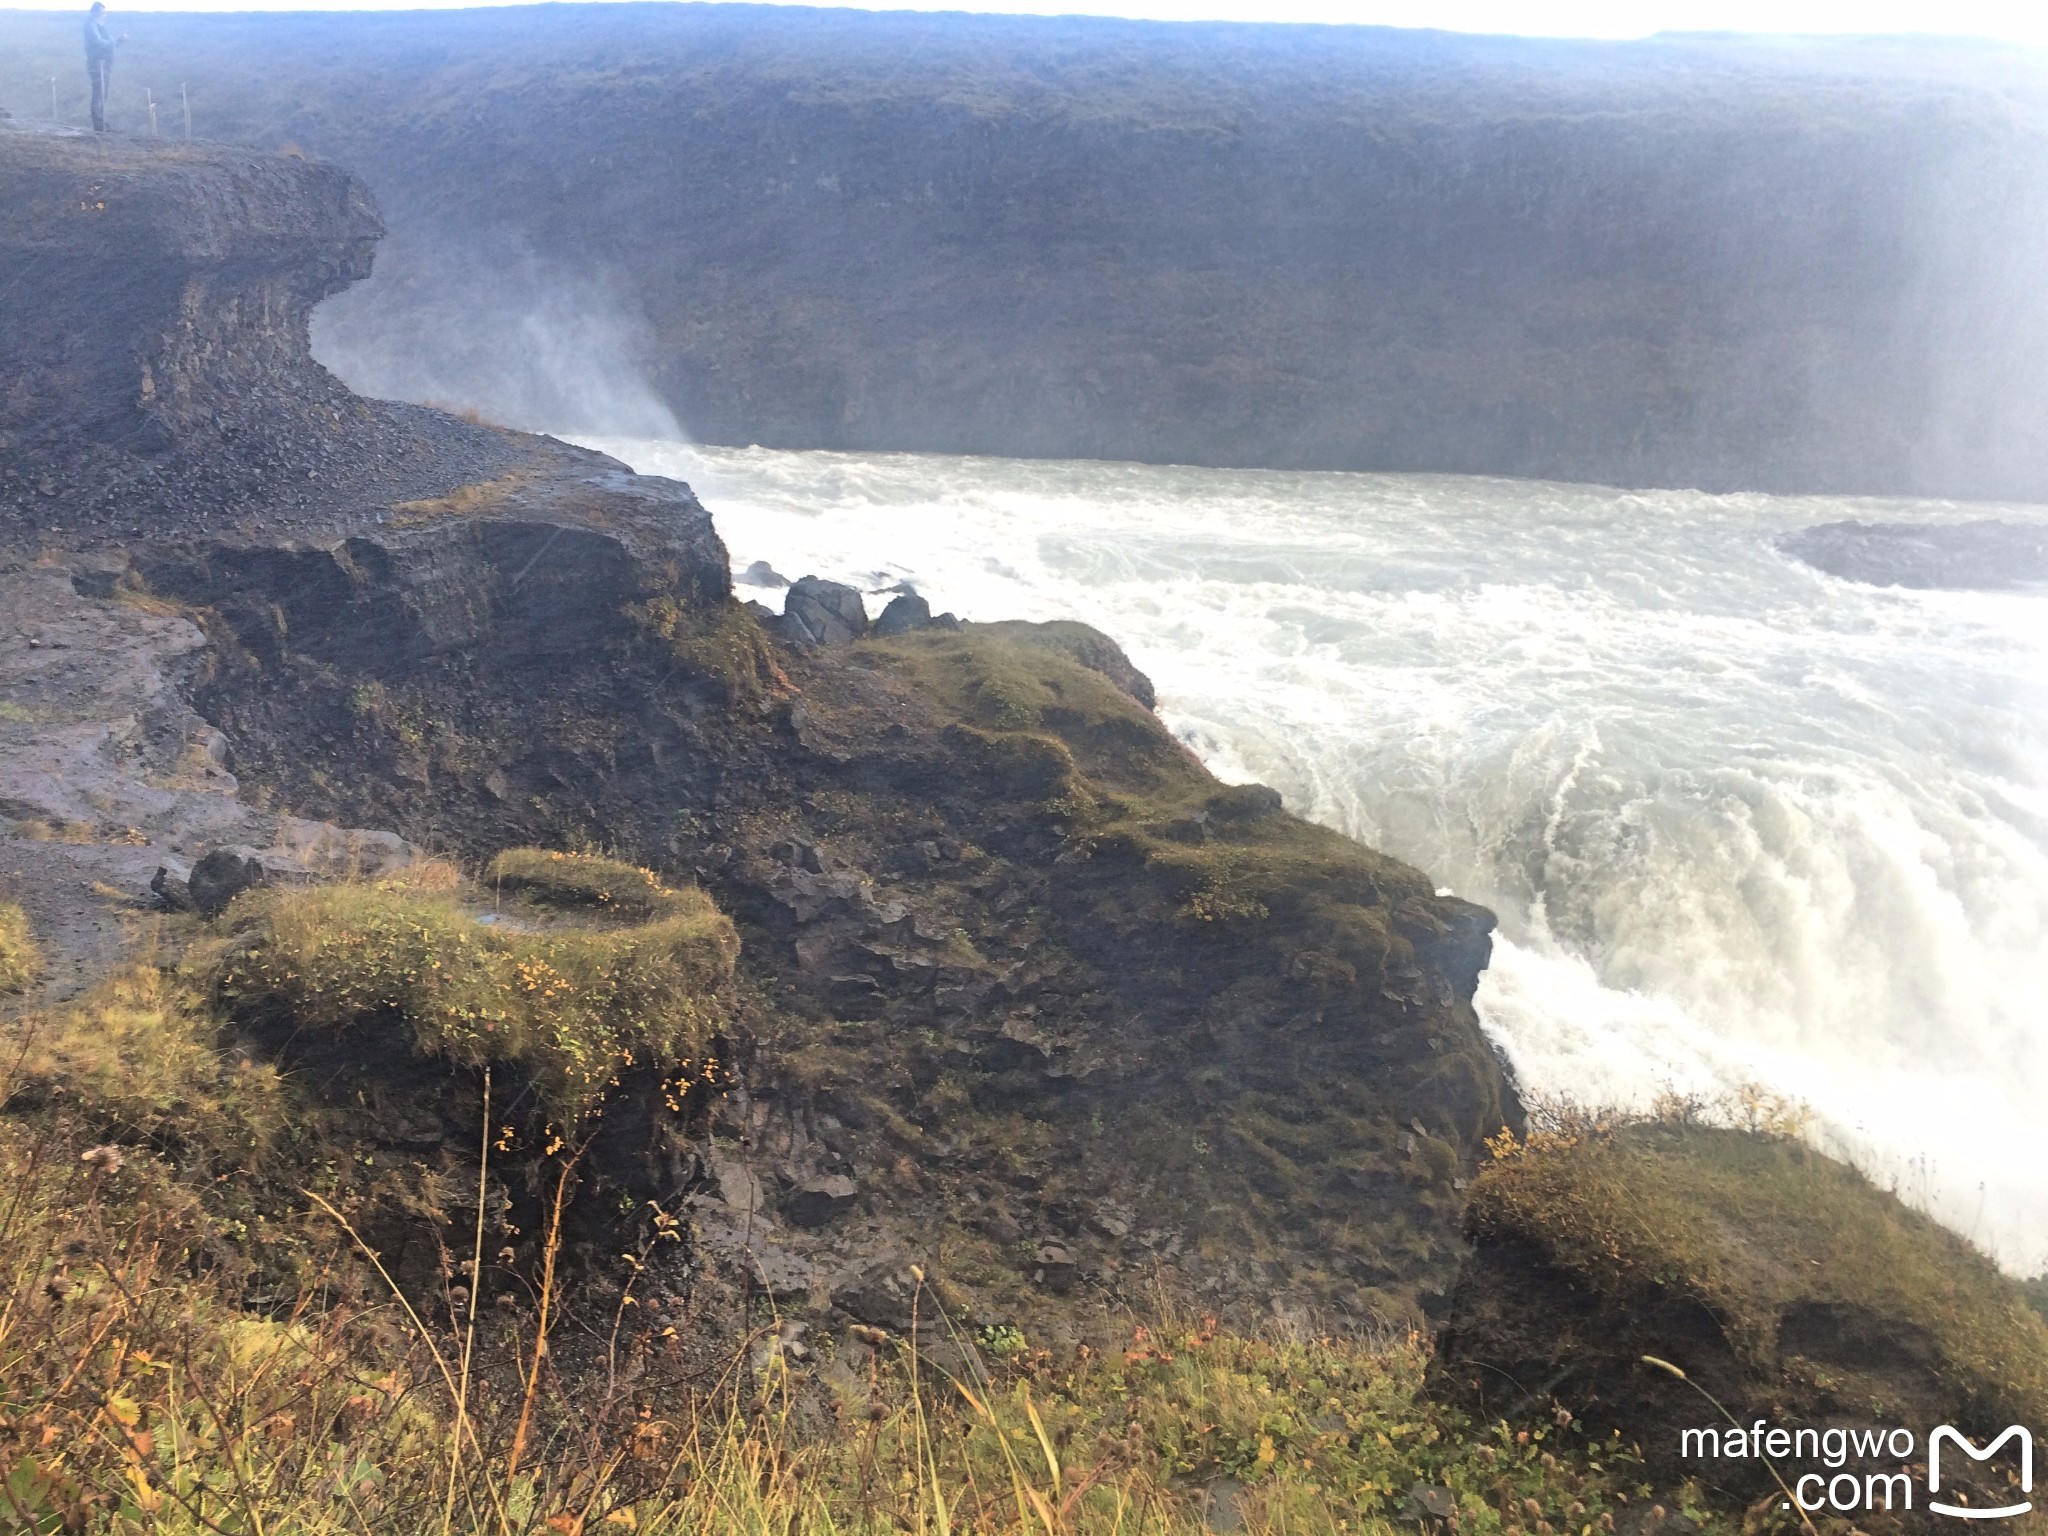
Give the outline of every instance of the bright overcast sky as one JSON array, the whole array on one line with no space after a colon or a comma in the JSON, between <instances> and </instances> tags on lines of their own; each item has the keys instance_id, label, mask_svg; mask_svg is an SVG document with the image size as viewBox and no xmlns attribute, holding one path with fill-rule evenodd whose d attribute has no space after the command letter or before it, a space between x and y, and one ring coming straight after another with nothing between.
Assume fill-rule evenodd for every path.
<instances>
[{"instance_id":1,"label":"bright overcast sky","mask_svg":"<svg viewBox=\"0 0 2048 1536\"><path fill-rule=\"evenodd\" d=\"M1971 34L2048 47L2048 4L2041 0L868 0L865 9L1113 15L1168 20L1294 21L1371 24L1530 35L1627 38L1663 31L1918 33ZM110 0L120 11L421 9L466 5L474 0ZM81 9L76 0L0 0L0 8Z\"/></svg>"}]
</instances>

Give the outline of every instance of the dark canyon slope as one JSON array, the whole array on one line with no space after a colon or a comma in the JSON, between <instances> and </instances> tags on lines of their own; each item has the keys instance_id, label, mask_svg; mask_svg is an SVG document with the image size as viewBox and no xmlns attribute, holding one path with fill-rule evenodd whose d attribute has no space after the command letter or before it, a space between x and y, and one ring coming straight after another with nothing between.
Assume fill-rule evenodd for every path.
<instances>
[{"instance_id":1,"label":"dark canyon slope","mask_svg":"<svg viewBox=\"0 0 2048 1536\"><path fill-rule=\"evenodd\" d=\"M1655 1125L1525 1115L1472 1007L1492 919L1412 869L1292 815L1261 785L1220 785L1155 716L1151 688L1108 637L1082 625L935 621L902 598L871 628L853 590L801 581L780 616L737 600L712 516L680 482L632 475L602 454L348 395L307 351L305 304L359 270L377 218L361 184L319 161L248 151L0 129L0 263L12 371L36 365L46 383L10 397L0 577L0 1173L69 1178L104 1236L148 1257L149 1306L177 1342L219 1316L239 1341L281 1315L337 1339L359 1284L378 1300L342 1361L350 1392L396 1352L384 1280L402 1290L421 1338L479 1338L477 1388L518 1456L543 1356L553 1421L633 1434L734 1361L779 1362L821 1444L886 1419L878 1384L897 1362L1044 1392L1051 1413L1104 1402L1102 1437L1038 1430L1049 1465L1164 1468L1202 1515L1270 1481L1416 1448L1329 1493L1335 1507L1467 1531L1710 1532L1776 1492L1756 1467L1683 1465L1662 1450L1699 1417L1692 1388L1643 1364L1673 1358L1726 1402L1781 1424L1955 1423L1975 1438L2048 1414L2048 1326L1980 1254L1797 1139L1795 1110L1759 1095L1746 1134L1702 1123L1680 1104ZM6 1244L9 1292L67 1348L91 1243L60 1225ZM1191 1382L1188 1427L1147 1428L1128 1383L1042 1374L1104 1361ZM319 1408L353 1465L424 1465L412 1398L398 1456L353 1412ZM29 1404L48 1359L60 1395L84 1378L47 1347L0 1351L0 1395ZM1215 1374L1233 1350L1294 1350L1328 1330L1298 1373ZM286 1494L366 1486L296 1452ZM175 1208L178 1263L124 1232ZM1389 1326L1440 1323L1433 1371ZM333 1257L337 1214L382 1272ZM1325 1369L1365 1348L1412 1376ZM2003 1493L1989 1471L1955 1490L1981 1508ZM132 1354L195 1369L184 1342ZM135 1439L112 1475L143 1487Z\"/></svg>"},{"instance_id":2,"label":"dark canyon slope","mask_svg":"<svg viewBox=\"0 0 2048 1536\"><path fill-rule=\"evenodd\" d=\"M1713 488L2048 499L2047 405L2043 76L2024 53L1969 43L1671 38L1624 44L1521 41L1390 30L844 13L738 6L620 6L409 15L137 17L116 78L117 125L140 130L149 89L171 129L185 87L199 134L329 154L365 174L393 227L377 278L322 311L324 354L367 391L472 404L513 423L634 431L674 416L701 439L798 447L964 451L1269 466L1469 472ZM0 16L0 99L20 116L79 113L83 79L73 18Z\"/></svg>"},{"instance_id":3,"label":"dark canyon slope","mask_svg":"<svg viewBox=\"0 0 2048 1536\"><path fill-rule=\"evenodd\" d=\"M348 463L252 497L234 448L252 436L297 463L331 426L377 417L312 364L299 303L359 271L376 219L360 183L324 163L234 148L142 146L0 128L0 186L42 189L0 203L0 274L14 314L64 311L71 270L127 273L54 356L56 379L101 379L114 411L38 391L49 415L76 410L76 443L24 408L0 534L0 898L24 905L68 986L86 987L94 902L131 894L175 908L160 953L227 954L199 983L204 1057L234 1038L294 1081L293 1125L325 1125L400 1189L473 1188L479 1066L495 1059L500 1093L539 1117L551 1099L510 1025L496 1057L455 1049L436 999L395 994L379 943L449 941L405 974L443 973L499 932L450 895L343 886L339 908L236 903L224 879L322 877L294 848L436 848L478 874L509 849L601 849L656 871L733 938L684 1035L584 1070L604 1104L577 1218L612 1252L647 1211L697 1211L702 1248L796 1301L898 1328L913 1260L999 1319L1099 1305L1159 1280L1224 1311L1292 1306L1363 1320L1440 1302L1457 1270L1462 1185L1516 1101L1471 1007L1493 920L1410 868L1285 813L1271 790L1219 785L1151 712L1151 690L1110 639L1077 624L936 624L881 638L857 624L823 647L733 595L727 550L686 485L627 473L611 459L420 410L339 444ZM334 965L310 999L262 991L265 960L305 935ZM113 529L97 493L187 457L196 468L171 499L121 501ZM583 1017L537 1024L573 1060L595 1052ZM519 1164L497 1159L524 1232L540 1230ZM178 389L142 390L137 363L169 357ZM239 198L251 215L238 236L215 223ZM205 347L175 316L213 313ZM101 417L140 424L126 435L83 430Z\"/></svg>"}]
</instances>

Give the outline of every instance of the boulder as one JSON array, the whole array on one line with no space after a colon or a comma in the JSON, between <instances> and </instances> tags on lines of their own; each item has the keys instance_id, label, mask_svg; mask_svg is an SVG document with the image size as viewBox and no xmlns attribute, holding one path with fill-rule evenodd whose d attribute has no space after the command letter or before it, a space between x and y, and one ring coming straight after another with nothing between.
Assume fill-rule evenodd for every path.
<instances>
[{"instance_id":1,"label":"boulder","mask_svg":"<svg viewBox=\"0 0 2048 1536\"><path fill-rule=\"evenodd\" d=\"M1033 1267L1033 1280L1056 1292L1065 1292L1078 1276L1078 1267L1068 1249L1058 1242L1048 1241L1039 1245L1034 1256Z\"/></svg>"},{"instance_id":2,"label":"boulder","mask_svg":"<svg viewBox=\"0 0 2048 1536\"><path fill-rule=\"evenodd\" d=\"M832 1288L834 1301L847 1313L865 1323L899 1332L910 1330L915 1323L933 1315L929 1303L919 1300L922 1284L915 1268L903 1251L891 1249L848 1271Z\"/></svg>"},{"instance_id":3,"label":"boulder","mask_svg":"<svg viewBox=\"0 0 2048 1536\"><path fill-rule=\"evenodd\" d=\"M721 1200L735 1213L744 1216L759 1214L764 1208L765 1198L760 1181L742 1160L714 1147L707 1159L708 1170Z\"/></svg>"},{"instance_id":4,"label":"boulder","mask_svg":"<svg viewBox=\"0 0 2048 1536\"><path fill-rule=\"evenodd\" d=\"M893 598L873 625L873 632L877 637L886 637L916 631L930 626L933 618L928 601L914 593L905 593Z\"/></svg>"},{"instance_id":5,"label":"boulder","mask_svg":"<svg viewBox=\"0 0 2048 1536\"><path fill-rule=\"evenodd\" d=\"M799 1226L811 1228L823 1227L852 1209L857 1199L857 1189L853 1180L843 1175L830 1175L806 1179L784 1200L783 1213L787 1220Z\"/></svg>"},{"instance_id":6,"label":"boulder","mask_svg":"<svg viewBox=\"0 0 2048 1536\"><path fill-rule=\"evenodd\" d=\"M736 579L740 584L774 589L791 586L790 580L776 572L770 564L763 560L756 560Z\"/></svg>"},{"instance_id":7,"label":"boulder","mask_svg":"<svg viewBox=\"0 0 2048 1536\"><path fill-rule=\"evenodd\" d=\"M164 910L174 912L187 912L195 909L195 902L189 887L189 873L179 873L181 867L159 866L149 884L149 889Z\"/></svg>"},{"instance_id":8,"label":"boulder","mask_svg":"<svg viewBox=\"0 0 2048 1536\"><path fill-rule=\"evenodd\" d=\"M792 585L785 599L783 618L788 632L800 643L823 646L851 643L868 633L868 622L860 593L852 587L807 575Z\"/></svg>"},{"instance_id":9,"label":"boulder","mask_svg":"<svg viewBox=\"0 0 2048 1536\"><path fill-rule=\"evenodd\" d=\"M311 882L312 873L303 866L269 851L259 851L240 844L213 849L194 864L185 885L193 908L206 918L218 917L237 896L250 889L283 883L302 884ZM175 888L166 877L166 890L157 893L169 900L174 899Z\"/></svg>"},{"instance_id":10,"label":"boulder","mask_svg":"<svg viewBox=\"0 0 2048 1536\"><path fill-rule=\"evenodd\" d=\"M264 852L266 862L301 867L325 878L378 879L426 858L425 852L394 832L343 827L330 823L285 817L279 824L272 848ZM502 787L497 796L504 799L507 788L502 774L494 774Z\"/></svg>"}]
</instances>

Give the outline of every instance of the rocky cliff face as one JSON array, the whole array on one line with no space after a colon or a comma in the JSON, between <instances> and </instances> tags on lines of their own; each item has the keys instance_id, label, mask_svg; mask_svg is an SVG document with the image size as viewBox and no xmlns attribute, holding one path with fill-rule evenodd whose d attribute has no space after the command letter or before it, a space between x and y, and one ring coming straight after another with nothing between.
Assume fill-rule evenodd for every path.
<instances>
[{"instance_id":1,"label":"rocky cliff face","mask_svg":"<svg viewBox=\"0 0 2048 1536\"><path fill-rule=\"evenodd\" d=\"M723 555L701 512L629 482L538 520L495 505L314 551L218 545L138 551L133 578L208 615L217 665L195 696L236 745L238 768L303 813L395 828L476 861L508 845L601 846L704 885L738 924L760 1009L733 1048L737 1085L681 1167L657 1106L626 1094L595 1163L637 1209L706 1182L710 1242L745 1240L788 1298L820 1296L893 1328L904 1266L946 1253L951 1284L990 1316L1122 1294L1148 1272L1215 1306L1391 1316L1445 1290L1458 1262L1456 1186L1513 1103L1468 1002L1488 950L1489 915L1433 892L1421 875L1284 814L1271 794L1218 786L1120 683L1135 676L1113 645L1078 627L975 625L821 649L787 648L725 593Z\"/></svg>"},{"instance_id":2,"label":"rocky cliff face","mask_svg":"<svg viewBox=\"0 0 2048 1536\"><path fill-rule=\"evenodd\" d=\"M419 494L521 456L510 444L441 417L360 401L311 357L307 319L316 303L368 275L383 225L363 183L337 167L294 156L57 133L0 131L0 514L24 526L187 527L261 508L287 514L378 491Z\"/></svg>"},{"instance_id":3,"label":"rocky cliff face","mask_svg":"<svg viewBox=\"0 0 2048 1536\"><path fill-rule=\"evenodd\" d=\"M2023 257L2048 229L2041 74L2024 56L1983 44L1665 38L1630 44L1538 42L1345 28L1168 26L1114 21L810 12L795 8L629 6L588 14L151 18L123 57L137 84L190 82L200 133L319 149L364 173L395 229L381 275L322 319L324 343L370 393L467 401L528 426L630 431L646 419L614 386L633 373L701 439L805 448L916 449L1286 467L1451 471L1722 489L2044 497L2048 478L2039 432L2048 313ZM0 63L0 94L26 104L76 73L71 24L22 16L0 22L21 63ZM589 390L532 387L521 360L539 354L552 381L580 368Z\"/></svg>"},{"instance_id":4,"label":"rocky cliff face","mask_svg":"<svg viewBox=\"0 0 2048 1536\"><path fill-rule=\"evenodd\" d=\"M23 802L0 846L0 883L138 879L162 838L160 902L199 897L205 826L262 839L284 811L297 838L442 849L475 869L507 847L602 848L708 891L738 929L740 965L704 1090L676 1097L660 1062L622 1075L597 1122L573 1227L594 1253L615 1252L649 1210L691 1212L693 1238L659 1279L673 1298L721 1267L798 1305L901 1328L919 1264L978 1322L1031 1318L1057 1330L1158 1283L1234 1316L1410 1317L1445 1294L1458 1263L1460 1190L1485 1136L1518 1111L1470 1006L1492 920L1410 869L1286 814L1270 790L1218 785L1153 716L1150 686L1109 638L1079 625L940 624L908 609L873 636L855 594L804 588L843 616L831 646L733 597L726 549L686 485L630 475L608 460L421 413L403 454L375 438L318 507L247 484L232 530L167 502L142 534L105 545L104 504L63 478L79 460L54 424L80 410L100 465L149 460L142 432L201 475L223 418L284 446L324 418L366 411L305 358L305 303L361 265L373 220L346 176L296 159L189 149L112 152L125 174L96 184L121 223L124 281L56 288L67 306L97 300L85 346L39 353L72 393L37 397L8 464L51 508L33 530L43 563L7 588L49 609L28 648L75 634L141 636L127 670L188 700L126 728L111 717L138 687L21 659L7 746L26 766L62 715L111 805L143 807L128 827L65 820L66 849L119 842L119 857L45 853L65 805ZM273 1058L308 1094L304 1121L421 1188L475 1188L476 1074L407 1056L374 1008L346 1032L268 1021L236 1048ZM74 204L96 144L30 139L7 173ZM248 944L247 921L214 890L174 928L196 945ZM539 1230L538 1172L512 1156L492 1163L519 1230ZM182 800L158 784L191 749L224 779ZM129 361L154 394L104 409L82 372L117 383ZM103 961L104 930L81 919L66 971ZM178 318L193 288L233 297L187 329ZM485 480L465 469L473 442L511 460ZM400 482L462 481L444 495L394 495ZM56 259L9 269L23 296Z\"/></svg>"}]
</instances>

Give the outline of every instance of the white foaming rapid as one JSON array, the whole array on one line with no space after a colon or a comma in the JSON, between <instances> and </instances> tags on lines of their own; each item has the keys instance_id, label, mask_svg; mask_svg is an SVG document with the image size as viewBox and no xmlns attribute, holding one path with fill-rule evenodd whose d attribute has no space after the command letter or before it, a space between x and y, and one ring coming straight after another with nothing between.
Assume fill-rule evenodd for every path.
<instances>
[{"instance_id":1,"label":"white foaming rapid","mask_svg":"<svg viewBox=\"0 0 2048 1536\"><path fill-rule=\"evenodd\" d=\"M598 441L642 471L690 480L713 513L735 559L880 589L902 581L966 618L1080 618L1114 635L1158 685L1163 717L1223 777L1270 782L1294 809L1412 862L1502 919L1478 1009L1528 1089L1593 1105L1641 1106L1664 1090L1716 1094L1751 1081L1811 1105L1823 1140L2023 1273L2048 1262L2048 826L2048 597L1878 590L1828 578L1776 552L1777 534L1846 516L1917 521L2048 517L2042 509L1655 492L1470 478L1212 471L1117 464L779 452Z\"/></svg>"}]
</instances>

